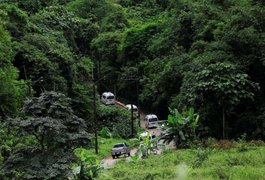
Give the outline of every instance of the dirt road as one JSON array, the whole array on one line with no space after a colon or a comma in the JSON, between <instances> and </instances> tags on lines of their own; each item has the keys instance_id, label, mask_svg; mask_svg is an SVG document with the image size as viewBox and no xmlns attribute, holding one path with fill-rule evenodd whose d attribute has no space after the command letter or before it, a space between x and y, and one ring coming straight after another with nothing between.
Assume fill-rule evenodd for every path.
<instances>
[{"instance_id":1,"label":"dirt road","mask_svg":"<svg viewBox=\"0 0 265 180\"><path fill-rule=\"evenodd\" d=\"M117 159L113 159L112 156L108 157L103 159L103 164L104 168L109 168L113 166L117 161L124 159L128 161L132 160L131 159L131 158L125 155L123 157L123 155L121 156ZM133 157L137 151L137 148L135 148L131 149L131 152L130 152Z\"/></svg>"},{"instance_id":2,"label":"dirt road","mask_svg":"<svg viewBox=\"0 0 265 180\"><path fill-rule=\"evenodd\" d=\"M108 157L103 159L103 164L104 168L110 168L118 161L122 159L127 159L125 160L129 161L132 159L129 157L125 156L121 156L117 159L113 159L112 156L110 156ZM150 129L146 129L145 127L144 118L146 114L142 112L140 112L141 127L145 129L151 133L149 134L156 134L154 135L158 136L162 133L161 132L160 128ZM131 155L134 156L137 151L137 148L133 148L132 150L131 148ZM119 102L115 104L122 107L126 106ZM162 152L162 151L160 148L157 152L157 154L161 154Z\"/></svg>"}]
</instances>

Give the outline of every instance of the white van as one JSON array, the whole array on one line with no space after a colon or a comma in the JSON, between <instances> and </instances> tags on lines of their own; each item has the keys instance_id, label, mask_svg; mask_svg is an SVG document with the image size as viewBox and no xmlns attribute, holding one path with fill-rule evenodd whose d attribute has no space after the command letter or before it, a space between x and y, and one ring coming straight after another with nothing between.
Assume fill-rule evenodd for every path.
<instances>
[{"instance_id":1,"label":"white van","mask_svg":"<svg viewBox=\"0 0 265 180\"><path fill-rule=\"evenodd\" d=\"M125 107L126 107L130 112L132 107L133 108L133 112L138 118L138 109L136 105L127 104Z\"/></svg>"},{"instance_id":2,"label":"white van","mask_svg":"<svg viewBox=\"0 0 265 180\"><path fill-rule=\"evenodd\" d=\"M144 131L144 132L140 134L139 139L141 141L144 139L142 138L146 138L148 134L147 131ZM151 134L149 131L149 139L152 140L155 138L156 138L156 136L153 131Z\"/></svg>"},{"instance_id":3,"label":"white van","mask_svg":"<svg viewBox=\"0 0 265 180\"><path fill-rule=\"evenodd\" d=\"M154 114L150 114L146 115L144 119L145 123L145 127L148 128L157 128L158 126L158 117Z\"/></svg>"},{"instance_id":4,"label":"white van","mask_svg":"<svg viewBox=\"0 0 265 180\"><path fill-rule=\"evenodd\" d=\"M113 93L109 92L104 92L101 97L101 102L106 105L111 105L115 104L115 97Z\"/></svg>"}]
</instances>

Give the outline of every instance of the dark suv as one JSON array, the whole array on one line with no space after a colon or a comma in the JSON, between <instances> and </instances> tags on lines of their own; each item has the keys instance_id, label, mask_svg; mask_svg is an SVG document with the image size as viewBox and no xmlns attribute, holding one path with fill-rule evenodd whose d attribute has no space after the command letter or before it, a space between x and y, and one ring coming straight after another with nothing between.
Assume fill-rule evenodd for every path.
<instances>
[{"instance_id":1,"label":"dark suv","mask_svg":"<svg viewBox=\"0 0 265 180\"><path fill-rule=\"evenodd\" d=\"M124 143L117 143L119 144L115 144L112 149L111 152L113 158L114 160L117 156L118 157L123 154L128 154L126 155L130 156L130 148L128 144Z\"/></svg>"}]
</instances>

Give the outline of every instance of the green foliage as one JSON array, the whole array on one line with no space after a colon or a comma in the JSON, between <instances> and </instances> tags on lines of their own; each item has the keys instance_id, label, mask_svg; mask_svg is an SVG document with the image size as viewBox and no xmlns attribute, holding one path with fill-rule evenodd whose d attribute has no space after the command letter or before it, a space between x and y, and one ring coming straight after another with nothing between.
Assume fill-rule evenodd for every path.
<instances>
[{"instance_id":1,"label":"green foliage","mask_svg":"<svg viewBox=\"0 0 265 180\"><path fill-rule=\"evenodd\" d=\"M88 1L84 0L76 0L71 2L67 4L68 9L75 13L76 15L85 19L89 19L93 22L97 22L99 25L103 27L102 31L108 31L116 29L122 29L127 26L127 21L123 16L122 10L121 10L120 6L114 3L104 0L92 0Z\"/></svg>"},{"instance_id":2,"label":"green foliage","mask_svg":"<svg viewBox=\"0 0 265 180\"><path fill-rule=\"evenodd\" d=\"M116 107L111 107L102 105L100 106L99 106L97 114L98 115L97 118L98 122L97 123L97 128L100 129L104 127L107 127L112 133L113 137L129 138L131 135L131 122L130 113L127 109L123 109Z\"/></svg>"},{"instance_id":3,"label":"green foliage","mask_svg":"<svg viewBox=\"0 0 265 180\"><path fill-rule=\"evenodd\" d=\"M136 27L131 28L126 30L125 33L123 40L121 44L120 49L122 57L121 58L126 61L123 63L133 64L138 58L142 58L148 56L147 45L148 41L156 31L156 28L157 24L155 23L146 23L146 24Z\"/></svg>"},{"instance_id":4,"label":"green foliage","mask_svg":"<svg viewBox=\"0 0 265 180\"><path fill-rule=\"evenodd\" d=\"M13 2L17 3L20 9L21 9L25 11L30 14L32 14L36 13L44 8L48 6L55 6L59 4L65 4L71 1L72 0L32 0L26 1L14 0L10 0Z\"/></svg>"},{"instance_id":5,"label":"green foliage","mask_svg":"<svg viewBox=\"0 0 265 180\"><path fill-rule=\"evenodd\" d=\"M139 146L137 151L135 155L133 156L132 157L133 160L136 160L141 157L142 158L146 158L151 154L153 153L156 154L157 146L159 139L157 138L151 137L151 135L149 131L147 131L145 135L147 136L139 136L140 142L140 146Z\"/></svg>"},{"instance_id":6,"label":"green foliage","mask_svg":"<svg viewBox=\"0 0 265 180\"><path fill-rule=\"evenodd\" d=\"M143 87L140 96L140 100L145 104L149 104L154 107L157 107L177 93L176 91L180 88L182 79L182 74L180 73L184 70L180 66L185 64L191 58L184 56L174 57L170 56L169 57L165 57L161 59L157 58L152 61L147 60L141 63L140 66L144 72L144 76L141 78L140 83ZM153 70L156 69L156 71Z\"/></svg>"},{"instance_id":7,"label":"green foliage","mask_svg":"<svg viewBox=\"0 0 265 180\"><path fill-rule=\"evenodd\" d=\"M97 178L100 172L103 168L103 166L101 162L94 156L90 155L88 151L87 150L82 148L79 148L75 150L75 153L78 158L80 158L80 166L75 167L74 171L77 170L77 172L79 179L92 179Z\"/></svg>"},{"instance_id":8,"label":"green foliage","mask_svg":"<svg viewBox=\"0 0 265 180\"><path fill-rule=\"evenodd\" d=\"M93 51L93 56L98 59L102 61L102 60L107 62L108 63L117 63L114 61L116 61L118 54L118 45L120 44L121 40L121 34L117 32L112 32L110 33L101 33L97 38L93 39L92 44L91 42L91 47ZM96 57L99 56L101 57Z\"/></svg>"},{"instance_id":9,"label":"green foliage","mask_svg":"<svg viewBox=\"0 0 265 180\"><path fill-rule=\"evenodd\" d=\"M119 31L123 31L125 28L129 26L129 24L123 13L122 9L118 8L120 9L117 8L115 12L113 12L109 13L109 15L103 19L101 27L102 27L102 32L108 32L112 31L113 32L117 30Z\"/></svg>"},{"instance_id":10,"label":"green foliage","mask_svg":"<svg viewBox=\"0 0 265 180\"><path fill-rule=\"evenodd\" d=\"M20 80L18 80L18 70L12 65L13 53L12 47L13 43L11 42L11 38L9 34L5 29L5 25L0 13L0 38L1 36L0 43L0 80L1 84L0 89L0 102L1 100L0 109L0 117L3 116L15 116L16 113L20 107L24 98L25 93L26 89L26 85L24 81Z\"/></svg>"},{"instance_id":11,"label":"green foliage","mask_svg":"<svg viewBox=\"0 0 265 180\"><path fill-rule=\"evenodd\" d=\"M33 179L40 178L45 179L60 178L67 177L71 176L71 169L68 163L74 162L75 158L72 153L63 149L55 149L52 151L41 151L38 149L28 147L28 148L16 150L13 155L12 154L4 164L4 168L3 169L5 173L5 177L11 178L15 178L22 179L20 178L29 179Z\"/></svg>"},{"instance_id":12,"label":"green foliage","mask_svg":"<svg viewBox=\"0 0 265 180\"><path fill-rule=\"evenodd\" d=\"M142 108L157 113L159 117L165 118L168 112L167 107L171 106L180 109L191 106L196 108L201 118L201 127L200 131L202 136L212 135L216 137L221 137L220 125L222 126L226 137L236 138L246 132L248 137L264 139L264 121L265 57L265 45L264 36L265 28L264 3L256 0L249 1L243 0L207 0L203 1L195 0L147 0L143 1L135 0L32 0L28 1L10 0L2 0L0 6L0 37L0 79L1 83L0 92L0 116L16 116L22 101L26 94L30 96L37 96L46 90L56 90L73 99L72 107L76 115L85 118L91 132L95 126L91 120L92 114L92 63L97 68L103 82L97 88L99 92L115 89L117 96L127 100L135 99L136 95L136 81L124 81L124 76L133 69L140 75L139 86L140 104ZM124 131L122 136L127 133L125 122L118 125ZM114 125L109 125L112 132Z\"/></svg>"},{"instance_id":13,"label":"green foliage","mask_svg":"<svg viewBox=\"0 0 265 180\"><path fill-rule=\"evenodd\" d=\"M198 148L197 151L196 155L197 157L195 161L194 162L193 167L194 167L196 168L201 166L204 161L208 159L211 152L211 151L210 149L206 149Z\"/></svg>"},{"instance_id":14,"label":"green foliage","mask_svg":"<svg viewBox=\"0 0 265 180\"><path fill-rule=\"evenodd\" d=\"M195 131L198 125L199 115L195 113L193 108L189 108L189 110L188 111L184 111L180 114L177 109L171 110L170 108L170 113L167 120L164 124L164 129L162 133L161 139L165 140L163 141L169 143L172 141L174 141L176 147L186 147L190 146L193 141L197 138L196 132Z\"/></svg>"},{"instance_id":15,"label":"green foliage","mask_svg":"<svg viewBox=\"0 0 265 180\"><path fill-rule=\"evenodd\" d=\"M235 105L239 103L241 99L246 99L248 98L253 99L254 97L253 89L254 90L258 88L258 84L250 81L248 75L240 72L238 68L237 68L231 64L225 63L215 63L217 64L212 64L207 67L200 72L195 75L197 83L196 87L194 88L196 93L209 93L209 94L213 93L216 98L221 105Z\"/></svg>"},{"instance_id":16,"label":"green foliage","mask_svg":"<svg viewBox=\"0 0 265 180\"><path fill-rule=\"evenodd\" d=\"M220 115L222 118L223 134L223 138L227 137L227 134L225 122L226 118L225 117L228 112L233 110L240 102L249 99L254 100L254 92L259 89L258 84L250 80L248 75L240 71L237 67L232 64L228 63L214 63L216 64L211 64L206 67L202 68L200 72L192 74L186 76L187 79L182 88L182 92L181 92L183 100L193 105L197 106L204 103L208 102L212 102L216 104L221 110Z\"/></svg>"},{"instance_id":17,"label":"green foliage","mask_svg":"<svg viewBox=\"0 0 265 180\"><path fill-rule=\"evenodd\" d=\"M6 18L6 25L7 29L13 37L17 38L21 38L26 32L28 30L28 26L29 22L27 14L16 6L15 4L7 3L1 3L0 5L0 9L4 11L7 15L5 18Z\"/></svg>"},{"instance_id":18,"label":"green foliage","mask_svg":"<svg viewBox=\"0 0 265 180\"><path fill-rule=\"evenodd\" d=\"M246 151L247 149L246 134L247 133L243 134L242 134L240 138L238 138L238 147L239 151Z\"/></svg>"},{"instance_id":19,"label":"green foliage","mask_svg":"<svg viewBox=\"0 0 265 180\"><path fill-rule=\"evenodd\" d=\"M101 66L101 75L104 76L103 80L105 85L108 87L112 87L118 77L118 75L117 75L120 70L121 65L119 61L118 60L118 48L121 41L122 36L120 32L105 32L107 33L102 33L98 35L98 37L93 39L91 43L91 49L92 57L99 62L100 62Z\"/></svg>"},{"instance_id":20,"label":"green foliage","mask_svg":"<svg viewBox=\"0 0 265 180\"><path fill-rule=\"evenodd\" d=\"M33 26L34 30L42 33L46 32L50 33L54 33L54 31L59 31L63 32L64 38L68 41L68 45L78 52L82 52L84 54L88 53L89 49L89 44L93 38L97 37L98 30L98 26L89 20L76 17L73 13L69 11L65 8L61 6L51 6L53 7L48 7L39 12L32 17Z\"/></svg>"},{"instance_id":21,"label":"green foliage","mask_svg":"<svg viewBox=\"0 0 265 180\"><path fill-rule=\"evenodd\" d=\"M25 102L22 112L24 113L24 117L19 117L6 121L5 124L8 128L18 128L18 135L22 136L31 136L35 138L37 142L36 144L28 144L24 147L16 149L10 157L5 162L3 168L6 176L8 177L27 178L25 179L34 178L48 178L46 179L69 177L71 174L70 163L74 162L75 158L72 152L73 149L81 145L86 145L90 140L88 133L86 131L86 125L84 120L74 115L73 111L70 107L70 99L61 93L51 92L46 92L37 98L33 98Z\"/></svg>"},{"instance_id":22,"label":"green foliage","mask_svg":"<svg viewBox=\"0 0 265 180\"><path fill-rule=\"evenodd\" d=\"M73 62L73 58L70 50L65 39L63 37L61 33L56 33L52 34L43 34L45 35L37 34L27 34L21 43L21 47L20 52L16 57L16 62L23 58L27 75L31 79L35 80L39 78L39 77L43 77L44 81L40 84L47 90L59 90L63 92L67 92L68 88L66 84L66 79L70 84L70 79L69 75L71 71L71 66ZM66 67L63 69L62 67ZM60 59L60 61L57 60Z\"/></svg>"},{"instance_id":23,"label":"green foliage","mask_svg":"<svg viewBox=\"0 0 265 180\"><path fill-rule=\"evenodd\" d=\"M237 148L234 148L226 150L221 150L205 149L201 151L197 149L184 149L164 152L162 156L150 156L149 158L138 161L125 162L123 161L116 163L114 168L107 169L105 174L100 175L100 179L108 179L106 180L115 179L146 179L150 178L159 179L180 179L178 178L191 179L262 179L264 176L264 146L262 147L257 147L245 152L238 152ZM200 159L200 166L194 167L194 163ZM237 164L232 165L231 162L236 162Z\"/></svg>"},{"instance_id":24,"label":"green foliage","mask_svg":"<svg viewBox=\"0 0 265 180\"><path fill-rule=\"evenodd\" d=\"M92 63L87 54L90 49L88 45L92 39L97 34L98 28L96 25L87 20L82 19L76 16L61 6L54 6L42 9L30 17L30 28L32 32L26 33L15 48L17 52L14 63L23 72L20 72L20 78L27 79L31 79L31 85L37 95L46 90L54 90L62 92L66 94L70 97L75 97L74 99L73 108L78 115L83 118L90 119L91 100L92 91L87 91L91 86L91 77ZM78 109L77 106L81 106Z\"/></svg>"},{"instance_id":25,"label":"green foliage","mask_svg":"<svg viewBox=\"0 0 265 180\"><path fill-rule=\"evenodd\" d=\"M98 133L101 137L106 138L112 138L112 134L108 128L102 128Z\"/></svg>"}]
</instances>

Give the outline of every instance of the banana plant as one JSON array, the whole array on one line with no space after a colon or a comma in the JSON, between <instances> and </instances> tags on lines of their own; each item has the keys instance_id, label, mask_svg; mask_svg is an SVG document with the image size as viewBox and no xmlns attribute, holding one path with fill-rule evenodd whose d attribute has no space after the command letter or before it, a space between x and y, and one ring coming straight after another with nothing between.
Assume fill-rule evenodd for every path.
<instances>
[{"instance_id":1,"label":"banana plant","mask_svg":"<svg viewBox=\"0 0 265 180\"><path fill-rule=\"evenodd\" d=\"M90 155L86 149L82 148L79 148L75 150L75 153L78 158L79 156L80 162L79 166L74 169L79 171L76 172L78 178L75 179L93 179L97 177L102 169L103 169L103 165L102 161L98 160L95 156Z\"/></svg>"},{"instance_id":2,"label":"banana plant","mask_svg":"<svg viewBox=\"0 0 265 180\"><path fill-rule=\"evenodd\" d=\"M157 138L151 139L150 138L150 133L151 132L147 131L146 136L141 136L142 142L139 147L135 155L131 157L132 160L136 160L140 157L144 158L148 157L150 153L157 149Z\"/></svg>"},{"instance_id":3,"label":"banana plant","mask_svg":"<svg viewBox=\"0 0 265 180\"><path fill-rule=\"evenodd\" d=\"M179 147L184 147L189 145L196 137L196 129L198 125L199 118L198 114L194 112L194 108L189 108L188 111L184 111L181 113L176 109L169 109L170 113L167 120L164 124L163 126L161 139L162 139L167 143L171 143L169 142L174 141L176 146Z\"/></svg>"}]
</instances>

